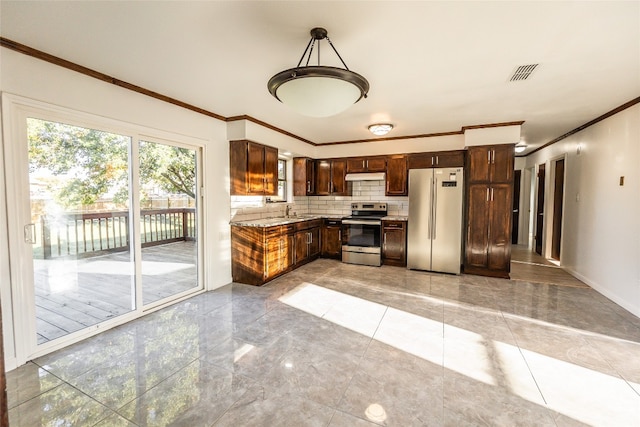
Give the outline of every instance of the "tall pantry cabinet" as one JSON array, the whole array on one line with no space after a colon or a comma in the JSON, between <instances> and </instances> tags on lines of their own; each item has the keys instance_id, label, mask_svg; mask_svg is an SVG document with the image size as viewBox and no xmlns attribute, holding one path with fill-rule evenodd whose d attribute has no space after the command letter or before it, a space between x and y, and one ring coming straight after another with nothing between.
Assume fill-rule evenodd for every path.
<instances>
[{"instance_id":1,"label":"tall pantry cabinet","mask_svg":"<svg viewBox=\"0 0 640 427\"><path fill-rule=\"evenodd\" d=\"M465 273L508 278L510 270L511 246L511 215L513 191L514 144L472 147L468 149L466 173L467 177L466 242L465 246L464 269Z\"/></svg>"}]
</instances>

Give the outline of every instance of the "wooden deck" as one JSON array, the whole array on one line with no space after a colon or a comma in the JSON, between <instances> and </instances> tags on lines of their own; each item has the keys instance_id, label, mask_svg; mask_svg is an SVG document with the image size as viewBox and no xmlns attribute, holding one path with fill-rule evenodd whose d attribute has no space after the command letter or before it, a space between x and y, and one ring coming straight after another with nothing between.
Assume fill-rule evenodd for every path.
<instances>
[{"instance_id":1,"label":"wooden deck","mask_svg":"<svg viewBox=\"0 0 640 427\"><path fill-rule=\"evenodd\" d=\"M111 254L76 260L62 259L34 260L35 268L34 273L38 343L40 344L131 311L133 307L133 265L130 261L130 252L119 252ZM197 288L196 245L195 241L182 241L173 243L155 246L142 249L142 281L143 303L147 304L184 291Z\"/></svg>"}]
</instances>

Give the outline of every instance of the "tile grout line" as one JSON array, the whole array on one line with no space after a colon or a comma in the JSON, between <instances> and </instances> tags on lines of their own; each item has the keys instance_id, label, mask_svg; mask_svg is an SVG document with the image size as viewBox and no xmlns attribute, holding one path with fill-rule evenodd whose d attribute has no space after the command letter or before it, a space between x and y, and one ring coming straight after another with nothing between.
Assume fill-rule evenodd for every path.
<instances>
[{"instance_id":1,"label":"tile grout line","mask_svg":"<svg viewBox=\"0 0 640 427\"><path fill-rule=\"evenodd\" d=\"M352 383L362 362L365 358L365 356L369 348L371 343L373 342L374 338L373 338L378 330L389 308L387 304L385 311L381 317L379 322L366 347L364 351L359 358L357 366L355 368L353 376L350 378L349 382L342 393L341 397L336 406L335 410L336 412L340 410L338 408L345 397L346 391L348 390ZM359 417L355 417L362 420L367 421ZM331 418L335 415L335 411ZM356 416L351 414L349 415Z\"/></svg>"},{"instance_id":2,"label":"tile grout line","mask_svg":"<svg viewBox=\"0 0 640 427\"><path fill-rule=\"evenodd\" d=\"M442 345L443 343L441 369L442 367L442 387L441 391L442 401L442 421L443 425L446 425L445 420L446 409L445 406L445 375L446 371L444 358L445 360L445 307L444 300L442 300L442 336L443 338ZM430 285L432 282L432 278L429 279Z\"/></svg>"},{"instance_id":3,"label":"tile grout line","mask_svg":"<svg viewBox=\"0 0 640 427\"><path fill-rule=\"evenodd\" d=\"M552 411L547 401L532 371L519 343L509 323L505 317L504 312L500 311L501 316L507 326L512 337L525 364L540 394L548 410Z\"/></svg>"}]
</instances>

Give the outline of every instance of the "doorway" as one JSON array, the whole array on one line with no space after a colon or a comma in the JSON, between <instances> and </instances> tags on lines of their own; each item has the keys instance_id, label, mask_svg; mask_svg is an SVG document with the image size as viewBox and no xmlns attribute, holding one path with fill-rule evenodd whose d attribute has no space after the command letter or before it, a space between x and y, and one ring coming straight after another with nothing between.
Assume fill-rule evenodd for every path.
<instances>
[{"instance_id":1,"label":"doorway","mask_svg":"<svg viewBox=\"0 0 640 427\"><path fill-rule=\"evenodd\" d=\"M519 238L520 212L520 202L521 180L521 170L515 170L514 173L513 196L512 201L512 244L518 244Z\"/></svg>"},{"instance_id":2,"label":"doorway","mask_svg":"<svg viewBox=\"0 0 640 427\"><path fill-rule=\"evenodd\" d=\"M535 244L535 252L540 255L542 255L544 222L544 212L545 190L545 163L538 165L537 184L536 227Z\"/></svg>"},{"instance_id":3,"label":"doorway","mask_svg":"<svg viewBox=\"0 0 640 427\"><path fill-rule=\"evenodd\" d=\"M565 160L564 159L560 159L555 162L554 179L554 199L552 236L551 255L552 258L559 261L561 253L562 216L563 208L564 180Z\"/></svg>"}]
</instances>

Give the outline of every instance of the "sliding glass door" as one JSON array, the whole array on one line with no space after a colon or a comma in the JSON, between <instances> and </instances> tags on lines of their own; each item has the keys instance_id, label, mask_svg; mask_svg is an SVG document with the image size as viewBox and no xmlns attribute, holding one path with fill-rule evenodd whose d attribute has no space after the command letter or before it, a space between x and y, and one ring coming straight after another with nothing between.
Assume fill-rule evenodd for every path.
<instances>
[{"instance_id":1,"label":"sliding glass door","mask_svg":"<svg viewBox=\"0 0 640 427\"><path fill-rule=\"evenodd\" d=\"M140 205L140 238L142 249L142 300L145 305L198 288L198 211L196 190L197 174L197 150L157 142L139 141Z\"/></svg>"},{"instance_id":2,"label":"sliding glass door","mask_svg":"<svg viewBox=\"0 0 640 427\"><path fill-rule=\"evenodd\" d=\"M119 132L117 122L73 112L33 108L26 99L27 105L3 103L11 120L3 142L7 189L10 256L17 360L25 361L106 328L114 326L143 315L147 311L202 290L204 286L201 271L202 243L200 235L202 229L198 190L200 186L202 145L175 139L144 136L124 124Z\"/></svg>"},{"instance_id":3,"label":"sliding glass door","mask_svg":"<svg viewBox=\"0 0 640 427\"><path fill-rule=\"evenodd\" d=\"M36 331L36 340L39 345L129 312L135 309L134 262L130 239L129 154L131 137L51 121L27 118L29 165L29 189L31 222L25 226L25 238L32 246Z\"/></svg>"}]
</instances>

